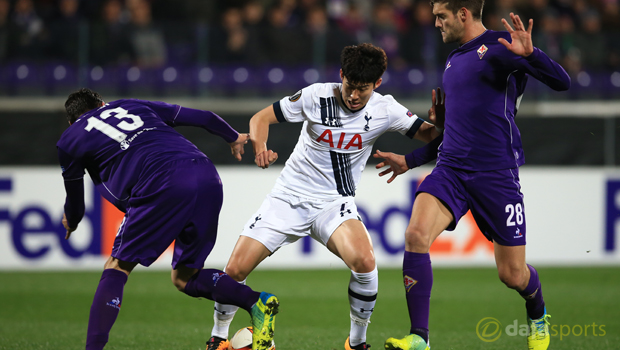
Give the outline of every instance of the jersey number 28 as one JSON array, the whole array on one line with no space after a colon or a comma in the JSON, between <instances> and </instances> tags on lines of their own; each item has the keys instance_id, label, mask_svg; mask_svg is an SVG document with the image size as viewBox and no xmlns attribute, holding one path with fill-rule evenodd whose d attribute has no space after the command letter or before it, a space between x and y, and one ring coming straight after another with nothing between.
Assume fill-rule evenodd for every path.
<instances>
[{"instance_id":1,"label":"jersey number 28","mask_svg":"<svg viewBox=\"0 0 620 350\"><path fill-rule=\"evenodd\" d=\"M510 204L506 205L505 210L505 212L509 214L509 215L506 222L506 226L515 226L515 220L517 225L522 225L524 220L524 218L523 207L521 203L514 204L516 205Z\"/></svg>"}]
</instances>

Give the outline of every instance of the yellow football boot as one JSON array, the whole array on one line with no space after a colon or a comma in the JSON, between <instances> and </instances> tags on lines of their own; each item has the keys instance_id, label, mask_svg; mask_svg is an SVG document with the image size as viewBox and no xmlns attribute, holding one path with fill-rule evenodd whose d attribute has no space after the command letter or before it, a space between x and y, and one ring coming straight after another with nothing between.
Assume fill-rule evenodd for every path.
<instances>
[{"instance_id":1,"label":"yellow football boot","mask_svg":"<svg viewBox=\"0 0 620 350\"><path fill-rule=\"evenodd\" d=\"M528 321L530 330L530 333L527 338L528 348L530 350L546 350L548 347L550 342L549 323L550 325L549 319L551 316L547 313L545 308L543 316L539 319L533 320L528 317Z\"/></svg>"},{"instance_id":2,"label":"yellow football boot","mask_svg":"<svg viewBox=\"0 0 620 350\"><path fill-rule=\"evenodd\" d=\"M430 348L427 344L423 338L418 335L414 334L410 334L402 339L388 338L385 343L385 349L388 350L430 350Z\"/></svg>"},{"instance_id":3,"label":"yellow football boot","mask_svg":"<svg viewBox=\"0 0 620 350\"><path fill-rule=\"evenodd\" d=\"M265 292L261 292L259 299L251 309L253 333L252 338L252 350L268 350L272 347L274 335L275 323L275 316L278 312L279 306L279 301L275 295Z\"/></svg>"}]
</instances>

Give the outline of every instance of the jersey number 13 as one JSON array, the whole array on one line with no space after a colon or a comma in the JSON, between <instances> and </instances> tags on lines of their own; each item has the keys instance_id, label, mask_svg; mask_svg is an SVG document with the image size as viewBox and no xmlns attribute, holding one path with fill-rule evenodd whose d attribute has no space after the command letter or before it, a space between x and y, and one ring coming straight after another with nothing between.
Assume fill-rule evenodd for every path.
<instances>
[{"instance_id":1,"label":"jersey number 13","mask_svg":"<svg viewBox=\"0 0 620 350\"><path fill-rule=\"evenodd\" d=\"M125 131L133 131L143 126L144 123L140 117L132 114L129 114L127 110L121 107L116 107L116 108L103 111L100 115L101 120L93 116L89 117L87 121L88 123L84 130L89 132L93 129L99 130L101 132L112 139L120 143L126 139L127 135L113 126L103 121L112 116L123 121L117 123L117 127ZM124 119L130 119L128 121Z\"/></svg>"}]
</instances>

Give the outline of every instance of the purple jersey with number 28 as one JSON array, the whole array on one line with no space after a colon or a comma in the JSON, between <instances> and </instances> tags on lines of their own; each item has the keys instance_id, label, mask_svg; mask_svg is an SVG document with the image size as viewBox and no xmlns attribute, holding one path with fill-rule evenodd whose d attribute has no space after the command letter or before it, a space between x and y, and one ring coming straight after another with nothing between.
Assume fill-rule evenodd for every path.
<instances>
[{"instance_id":1,"label":"purple jersey with number 28","mask_svg":"<svg viewBox=\"0 0 620 350\"><path fill-rule=\"evenodd\" d=\"M513 54L497 40L501 37L511 42L510 33L487 30L478 37L462 45L448 56L443 78L443 85L446 96L445 111L445 130L442 143L439 147L437 166L421 185L417 192L429 193L441 200L453 214L454 220L448 229L454 229L460 218L470 209L478 226L487 239L509 246L525 245L525 216L518 169L524 162L520 133L514 121L529 75L544 83L555 90L567 90L570 85L570 78L562 67L537 48L526 58ZM419 154L433 154L426 152Z\"/></svg>"}]
</instances>

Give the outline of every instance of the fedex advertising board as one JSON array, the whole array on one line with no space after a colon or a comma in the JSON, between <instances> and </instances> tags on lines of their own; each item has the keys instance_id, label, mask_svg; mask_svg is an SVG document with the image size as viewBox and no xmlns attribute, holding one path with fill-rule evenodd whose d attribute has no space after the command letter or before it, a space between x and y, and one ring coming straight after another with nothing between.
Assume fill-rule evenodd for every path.
<instances>
[{"instance_id":1,"label":"fedex advertising board","mask_svg":"<svg viewBox=\"0 0 620 350\"><path fill-rule=\"evenodd\" d=\"M2 167L0 171L0 269L101 269L107 257L123 215L96 192L89 179L85 178L86 216L69 240L64 239L65 231L61 223L65 195L60 169L53 167ZM620 170L569 168L523 168L521 172L527 222L527 262L550 265L581 265L620 264ZM391 184L386 183L387 178L379 178L375 169L369 167L364 174L356 196L358 209L373 241L379 267L401 267L404 247L404 232L408 222L417 186L432 169L428 168L417 169L400 176ZM210 267L223 268L245 223L250 219L272 187L282 168L274 167L264 170L248 166L231 166L218 169L224 185L224 202L220 218L218 242L205 264ZM443 232L432 246L431 254L434 266L494 265L493 247L479 231L469 212L460 222L456 230ZM307 238L279 250L264 261L261 267L274 268L305 268L346 267L343 263L319 243ZM170 268L170 249L153 266L157 268Z\"/></svg>"}]
</instances>

